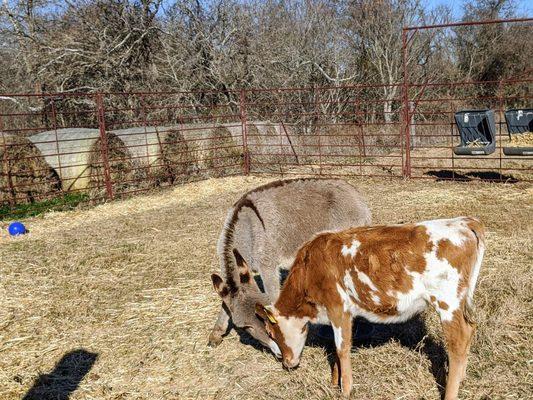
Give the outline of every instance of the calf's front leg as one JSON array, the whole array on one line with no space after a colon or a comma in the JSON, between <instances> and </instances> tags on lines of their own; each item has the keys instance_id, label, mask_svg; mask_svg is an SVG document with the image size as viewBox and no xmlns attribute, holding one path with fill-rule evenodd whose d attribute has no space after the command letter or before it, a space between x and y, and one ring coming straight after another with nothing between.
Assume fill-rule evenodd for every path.
<instances>
[{"instance_id":1,"label":"calf's front leg","mask_svg":"<svg viewBox=\"0 0 533 400\"><path fill-rule=\"evenodd\" d=\"M337 355L337 366L333 368L332 375L332 382L337 381L340 374L341 389L344 397L349 397L352 389L353 382L351 364L350 358L352 342L352 316L349 314L344 312L340 312L332 318L330 317L334 333L335 343Z\"/></svg>"}]
</instances>

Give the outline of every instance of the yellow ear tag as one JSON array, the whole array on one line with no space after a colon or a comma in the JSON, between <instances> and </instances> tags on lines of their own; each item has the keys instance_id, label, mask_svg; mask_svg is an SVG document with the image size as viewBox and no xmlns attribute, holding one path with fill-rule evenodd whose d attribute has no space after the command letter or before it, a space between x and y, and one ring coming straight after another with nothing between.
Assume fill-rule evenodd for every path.
<instances>
[{"instance_id":1,"label":"yellow ear tag","mask_svg":"<svg viewBox=\"0 0 533 400\"><path fill-rule=\"evenodd\" d=\"M268 312L267 316L269 320L272 324L277 324L278 322L274 316L269 313Z\"/></svg>"},{"instance_id":2,"label":"yellow ear tag","mask_svg":"<svg viewBox=\"0 0 533 400\"><path fill-rule=\"evenodd\" d=\"M271 311L265 308L265 310L267 317L272 324L277 324L278 322L274 316L271 312Z\"/></svg>"}]
</instances>

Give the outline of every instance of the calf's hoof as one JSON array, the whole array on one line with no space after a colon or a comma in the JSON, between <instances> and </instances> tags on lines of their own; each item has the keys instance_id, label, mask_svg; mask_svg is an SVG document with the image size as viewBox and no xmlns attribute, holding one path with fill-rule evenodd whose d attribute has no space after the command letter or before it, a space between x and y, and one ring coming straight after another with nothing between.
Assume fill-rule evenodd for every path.
<instances>
[{"instance_id":1,"label":"calf's hoof","mask_svg":"<svg viewBox=\"0 0 533 400\"><path fill-rule=\"evenodd\" d=\"M346 386L341 388L342 394L342 398L345 399L349 399L351 394L352 388L350 384L347 388Z\"/></svg>"}]
</instances>

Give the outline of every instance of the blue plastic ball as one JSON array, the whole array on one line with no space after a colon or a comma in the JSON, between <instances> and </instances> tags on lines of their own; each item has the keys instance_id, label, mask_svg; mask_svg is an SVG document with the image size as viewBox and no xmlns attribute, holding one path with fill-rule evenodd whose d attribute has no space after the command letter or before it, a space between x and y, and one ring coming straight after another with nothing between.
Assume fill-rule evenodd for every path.
<instances>
[{"instance_id":1,"label":"blue plastic ball","mask_svg":"<svg viewBox=\"0 0 533 400\"><path fill-rule=\"evenodd\" d=\"M26 233L26 229L23 223L17 221L10 224L8 228L9 233L11 236L15 236L22 235Z\"/></svg>"}]
</instances>

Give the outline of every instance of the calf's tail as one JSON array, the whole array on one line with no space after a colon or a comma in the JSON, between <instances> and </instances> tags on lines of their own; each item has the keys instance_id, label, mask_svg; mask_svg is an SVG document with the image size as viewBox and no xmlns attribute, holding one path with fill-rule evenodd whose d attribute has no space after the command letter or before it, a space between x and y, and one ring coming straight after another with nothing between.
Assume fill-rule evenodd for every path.
<instances>
[{"instance_id":1,"label":"calf's tail","mask_svg":"<svg viewBox=\"0 0 533 400\"><path fill-rule=\"evenodd\" d=\"M469 228L475 236L477 241L475 260L471 267L467 291L467 295L463 311L465 318L470 325L475 325L475 311L473 297L477 282L485 250L485 227L477 218L469 218L467 224Z\"/></svg>"}]
</instances>

